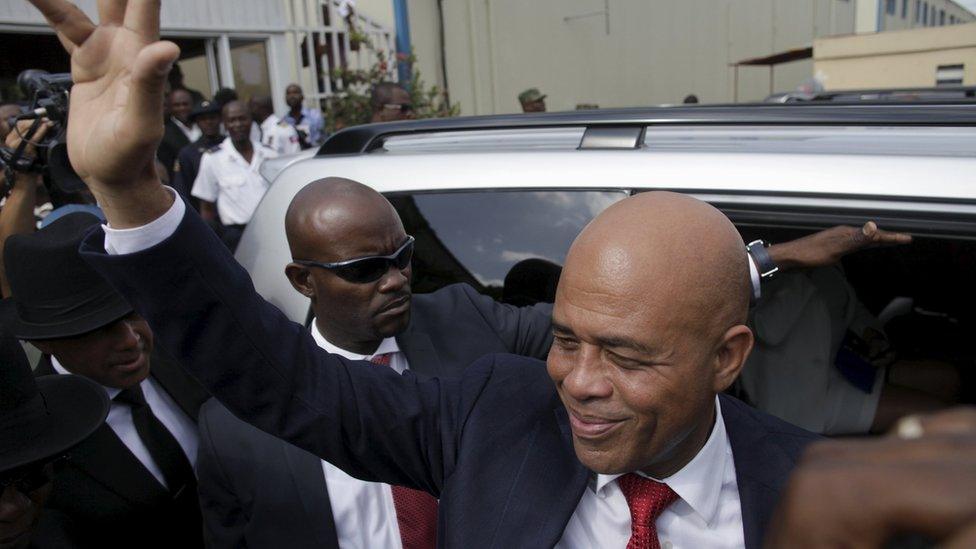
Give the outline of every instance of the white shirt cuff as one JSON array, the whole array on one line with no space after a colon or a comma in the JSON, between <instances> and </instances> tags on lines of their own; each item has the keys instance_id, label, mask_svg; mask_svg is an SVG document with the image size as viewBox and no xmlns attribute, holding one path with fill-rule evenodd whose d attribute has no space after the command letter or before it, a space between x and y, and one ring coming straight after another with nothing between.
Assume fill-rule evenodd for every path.
<instances>
[{"instance_id":1,"label":"white shirt cuff","mask_svg":"<svg viewBox=\"0 0 976 549\"><path fill-rule=\"evenodd\" d=\"M102 225L105 235L104 244L106 252L110 255L118 255L129 254L145 250L162 242L175 233L185 214L186 205L173 188L165 187L174 197L173 205L161 216L155 220L143 226L127 229L114 229L106 224Z\"/></svg>"},{"instance_id":2,"label":"white shirt cuff","mask_svg":"<svg viewBox=\"0 0 976 549\"><path fill-rule=\"evenodd\" d=\"M749 266L753 297L753 301L758 301L761 296L761 278L757 267L751 254L747 253L747 256L749 260Z\"/></svg>"}]
</instances>

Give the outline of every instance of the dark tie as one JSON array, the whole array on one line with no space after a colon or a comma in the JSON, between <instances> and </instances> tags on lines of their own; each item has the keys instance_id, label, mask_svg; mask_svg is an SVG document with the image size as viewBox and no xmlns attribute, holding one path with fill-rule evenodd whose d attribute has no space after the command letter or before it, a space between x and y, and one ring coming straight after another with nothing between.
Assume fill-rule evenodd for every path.
<instances>
[{"instance_id":1,"label":"dark tie","mask_svg":"<svg viewBox=\"0 0 976 549\"><path fill-rule=\"evenodd\" d=\"M147 448L152 458L161 471L171 494L176 497L184 490L196 490L196 482L191 463L176 439L153 413L146 401L142 390L139 384L121 391L113 400L131 406L133 422L138 435Z\"/></svg>"},{"instance_id":2,"label":"dark tie","mask_svg":"<svg viewBox=\"0 0 976 549\"><path fill-rule=\"evenodd\" d=\"M400 486L391 485L392 493L403 549L432 549L436 547L436 533L438 501L426 492ZM370 362L378 365L391 366L392 353L385 353L371 357Z\"/></svg>"},{"instance_id":3,"label":"dark tie","mask_svg":"<svg viewBox=\"0 0 976 549\"><path fill-rule=\"evenodd\" d=\"M626 549L660 549L655 522L662 512L678 498L677 494L667 485L633 473L629 473L617 478L617 482L629 505L632 519L632 533Z\"/></svg>"}]
</instances>

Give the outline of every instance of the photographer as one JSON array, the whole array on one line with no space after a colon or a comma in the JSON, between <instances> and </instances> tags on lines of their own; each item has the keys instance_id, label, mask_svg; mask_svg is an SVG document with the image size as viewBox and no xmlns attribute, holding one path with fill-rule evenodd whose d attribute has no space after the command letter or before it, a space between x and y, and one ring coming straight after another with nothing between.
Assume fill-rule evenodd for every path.
<instances>
[{"instance_id":1,"label":"photographer","mask_svg":"<svg viewBox=\"0 0 976 549\"><path fill-rule=\"evenodd\" d=\"M0 172L0 183L13 185L0 213L0 291L4 297L10 297L10 290L2 257L4 246L7 238L12 235L29 233L35 230L34 206L37 200L37 190L42 180L40 173L14 172L14 182L6 182L6 175ZM26 133L32 124L30 120L17 121L15 129L7 134L5 143L8 148L15 150L19 148ZM48 120L44 119L30 140L24 151L24 157L33 158L36 154L34 143L40 142L54 125Z\"/></svg>"}]
</instances>

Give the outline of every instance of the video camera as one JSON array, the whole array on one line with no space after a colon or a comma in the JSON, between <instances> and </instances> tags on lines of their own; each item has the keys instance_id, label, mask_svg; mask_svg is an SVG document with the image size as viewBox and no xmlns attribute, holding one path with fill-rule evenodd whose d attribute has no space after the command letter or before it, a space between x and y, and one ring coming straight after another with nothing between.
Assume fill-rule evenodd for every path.
<instances>
[{"instance_id":1,"label":"video camera","mask_svg":"<svg viewBox=\"0 0 976 549\"><path fill-rule=\"evenodd\" d=\"M23 141L15 150L0 145L0 165L6 174L4 188L0 189L0 197L8 195L14 183L14 171L45 173L45 183L53 182L62 192L73 193L84 188L84 184L73 170L68 159L66 140L66 130L70 101L70 91L73 84L70 73L51 74L42 70L31 69L21 72L16 81L24 95L30 99L30 106L24 109L22 113L9 121L11 131L19 132L17 121L28 120L34 121L28 130L21 135ZM45 118L54 124L42 142L34 143L37 155L33 159L23 157L24 151Z\"/></svg>"}]
</instances>

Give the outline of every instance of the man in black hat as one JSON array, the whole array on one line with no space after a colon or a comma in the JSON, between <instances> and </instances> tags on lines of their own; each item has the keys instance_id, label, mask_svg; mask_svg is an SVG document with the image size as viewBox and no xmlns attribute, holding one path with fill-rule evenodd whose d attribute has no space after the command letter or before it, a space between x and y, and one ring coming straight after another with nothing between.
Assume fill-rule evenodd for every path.
<instances>
[{"instance_id":1,"label":"man in black hat","mask_svg":"<svg viewBox=\"0 0 976 549\"><path fill-rule=\"evenodd\" d=\"M56 470L63 465L67 452L94 432L104 421L109 408L107 396L94 382L78 376L41 376L35 380L21 345L5 328L0 333L0 449L0 549L16 549L27 547L32 540L31 533L38 528L45 502L50 495Z\"/></svg>"},{"instance_id":2,"label":"man in black hat","mask_svg":"<svg viewBox=\"0 0 976 549\"><path fill-rule=\"evenodd\" d=\"M190 116L191 123L195 123L202 133L201 137L194 142L182 148L173 168L173 177L170 184L184 199L188 201L199 211L199 200L190 194L199 169L201 158L205 151L220 144L224 137L221 132L221 107L217 102L204 101L195 106Z\"/></svg>"},{"instance_id":3,"label":"man in black hat","mask_svg":"<svg viewBox=\"0 0 976 549\"><path fill-rule=\"evenodd\" d=\"M153 334L147 324L116 291L82 260L77 249L82 238L99 219L87 213L69 214L36 233L9 237L4 252L15 308L10 327L15 337L29 341L44 353L36 370L37 375L73 374L96 381L112 401L108 417L89 439L79 445L56 480L47 507L56 512L40 526L39 537L62 537L81 547L132 547L137 546L202 547L202 528L194 472L198 440L196 416L207 394L174 363L154 352Z\"/></svg>"}]
</instances>

